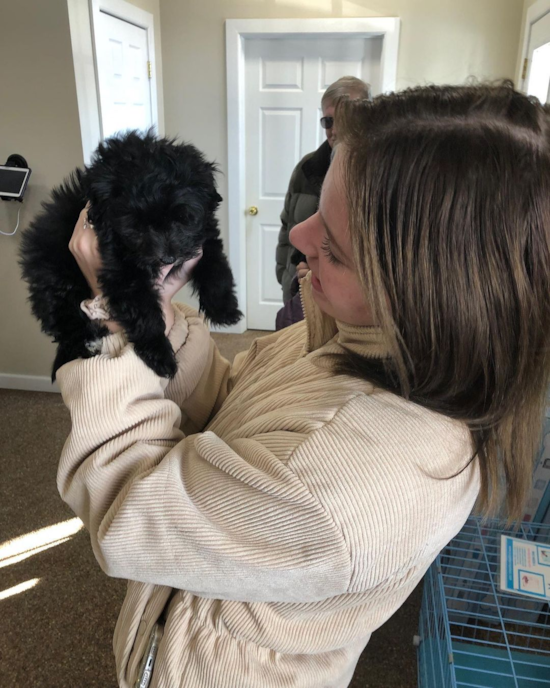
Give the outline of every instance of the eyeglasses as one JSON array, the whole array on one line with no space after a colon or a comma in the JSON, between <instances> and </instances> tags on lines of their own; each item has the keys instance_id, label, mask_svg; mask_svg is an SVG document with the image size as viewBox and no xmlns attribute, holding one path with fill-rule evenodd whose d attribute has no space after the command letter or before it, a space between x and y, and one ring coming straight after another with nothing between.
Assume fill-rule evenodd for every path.
<instances>
[{"instance_id":1,"label":"eyeglasses","mask_svg":"<svg viewBox=\"0 0 550 688\"><path fill-rule=\"evenodd\" d=\"M334 118L330 116L325 116L320 119L320 123L323 128L326 129L331 129L333 126L334 122Z\"/></svg>"}]
</instances>

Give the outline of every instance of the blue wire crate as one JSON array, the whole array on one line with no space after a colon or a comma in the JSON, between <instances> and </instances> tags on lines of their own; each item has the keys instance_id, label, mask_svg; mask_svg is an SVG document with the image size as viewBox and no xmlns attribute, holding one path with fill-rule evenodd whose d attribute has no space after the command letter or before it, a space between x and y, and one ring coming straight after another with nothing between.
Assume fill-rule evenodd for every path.
<instances>
[{"instance_id":1,"label":"blue wire crate","mask_svg":"<svg viewBox=\"0 0 550 688\"><path fill-rule=\"evenodd\" d=\"M499 521L484 521L471 517L461 531L441 553L428 571L425 578L418 636L414 639L418 649L418 688L550 688L550 611L547 603L515 595L504 594L498 587L501 534L508 534L514 537L550 543L550 526L523 522L519 527L507 529Z\"/></svg>"}]
</instances>

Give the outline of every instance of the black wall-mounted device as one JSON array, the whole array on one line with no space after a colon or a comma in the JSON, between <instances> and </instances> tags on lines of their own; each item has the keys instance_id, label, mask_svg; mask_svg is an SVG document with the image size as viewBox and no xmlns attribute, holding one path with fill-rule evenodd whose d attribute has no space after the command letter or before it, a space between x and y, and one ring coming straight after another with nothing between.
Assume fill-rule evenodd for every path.
<instances>
[{"instance_id":1,"label":"black wall-mounted device","mask_svg":"<svg viewBox=\"0 0 550 688\"><path fill-rule=\"evenodd\" d=\"M7 201L16 200L22 202L29 178L32 171L28 166L27 162L23 156L16 154L11 154L4 165L0 165L0 199Z\"/></svg>"}]
</instances>

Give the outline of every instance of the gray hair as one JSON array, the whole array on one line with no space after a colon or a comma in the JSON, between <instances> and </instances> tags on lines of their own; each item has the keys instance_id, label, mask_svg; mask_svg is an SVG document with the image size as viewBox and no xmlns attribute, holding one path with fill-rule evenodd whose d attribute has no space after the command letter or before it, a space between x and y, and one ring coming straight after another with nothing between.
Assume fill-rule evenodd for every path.
<instances>
[{"instance_id":1,"label":"gray hair","mask_svg":"<svg viewBox=\"0 0 550 688\"><path fill-rule=\"evenodd\" d=\"M324 93L321 100L321 106L327 102L335 103L341 96L348 95L354 98L371 100L371 88L369 84L354 76L343 76L329 86Z\"/></svg>"}]
</instances>

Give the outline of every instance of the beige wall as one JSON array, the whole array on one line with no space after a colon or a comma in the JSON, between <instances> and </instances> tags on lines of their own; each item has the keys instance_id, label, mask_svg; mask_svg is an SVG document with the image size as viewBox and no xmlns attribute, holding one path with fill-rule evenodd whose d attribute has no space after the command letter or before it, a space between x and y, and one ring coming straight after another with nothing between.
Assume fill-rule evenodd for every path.
<instances>
[{"instance_id":1,"label":"beige wall","mask_svg":"<svg viewBox=\"0 0 550 688\"><path fill-rule=\"evenodd\" d=\"M222 171L227 174L227 159L225 33L224 21L228 18L302 18L396 16L401 18L397 89L427 83L461 83L471 75L481 79L514 78L523 0L353 0L161 0L162 41L165 97L165 124L167 133L191 141L219 163ZM219 213L221 231L227 247L228 231L227 206L224 202ZM227 178L219 175L220 195L227 198ZM196 305L186 292L186 299Z\"/></svg>"},{"instance_id":2,"label":"beige wall","mask_svg":"<svg viewBox=\"0 0 550 688\"><path fill-rule=\"evenodd\" d=\"M19 0L12 2L3 2L0 24L0 64L7 66L0 81L0 165L14 152L23 155L33 170L23 204L0 202L0 231L11 231L16 227L17 211L21 207L20 228L14 237L0 236L0 369L0 374L49 376L55 348L41 332L38 324L30 314L26 286L20 279L17 255L21 233L40 208L51 187L59 183L74 167L83 165L83 158L68 14L67 0ZM159 0L130 0L133 4L153 14L155 19L155 45L159 54L156 63L159 93L161 123L163 115L162 69L160 55L160 18Z\"/></svg>"},{"instance_id":3,"label":"beige wall","mask_svg":"<svg viewBox=\"0 0 550 688\"><path fill-rule=\"evenodd\" d=\"M24 228L39 208L49 189L83 161L66 0L19 0L3 3L0 27L0 64L5 66L0 84L0 164L13 152L23 155L33 170L23 204L0 202L0 230L11 231L16 226L17 210L21 207L20 227ZM13 237L0 236L0 373L48 375L55 349L41 333L26 301L26 289L21 280L16 256L21 236L20 231Z\"/></svg>"},{"instance_id":4,"label":"beige wall","mask_svg":"<svg viewBox=\"0 0 550 688\"><path fill-rule=\"evenodd\" d=\"M401 18L401 31L398 68L398 89L421 83L459 83L471 75L483 78L514 77L523 0L331 0L207 0L161 0L161 9L165 98L165 123L167 132L191 139L211 157L217 158L226 170L227 154L224 19L229 18L294 18L380 16L397 16Z\"/></svg>"},{"instance_id":5,"label":"beige wall","mask_svg":"<svg viewBox=\"0 0 550 688\"><path fill-rule=\"evenodd\" d=\"M398 89L418 83L459 83L471 75L483 78L514 77L523 9L521 0L234 0L134 0L134 4L151 11L151 5L161 6L156 39L162 26L162 49L165 132L190 140L227 170L227 156L224 19L229 18L296 18L374 16L400 16L401 24ZM19 0L3 3L0 30L0 64L11 64L0 82L0 164L14 151L25 155L34 171L21 214L22 227L29 221L52 185L56 184L74 167L83 163L66 0ZM16 258L19 236L1 238L0 262L0 374L48 375L54 350L29 313L25 287L20 281ZM0 229L8 231L15 226L17 207L3 202L0 206ZM220 214L222 234L227 239L227 207L223 203ZM220 192L227 197L227 180L220 176Z\"/></svg>"}]
</instances>

